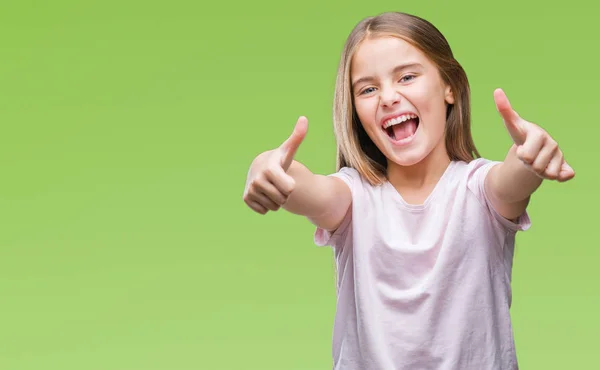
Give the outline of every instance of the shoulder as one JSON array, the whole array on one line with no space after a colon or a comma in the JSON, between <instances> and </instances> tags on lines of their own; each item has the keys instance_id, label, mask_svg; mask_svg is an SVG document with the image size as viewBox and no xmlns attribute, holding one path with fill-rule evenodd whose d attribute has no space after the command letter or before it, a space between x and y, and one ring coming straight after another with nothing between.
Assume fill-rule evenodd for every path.
<instances>
[{"instance_id":1,"label":"shoulder","mask_svg":"<svg viewBox=\"0 0 600 370\"><path fill-rule=\"evenodd\" d=\"M454 169L451 176L454 184L472 193L482 202L485 195L485 179L491 168L495 165L501 163L485 158L477 158L468 162L466 161L458 161L454 162Z\"/></svg>"},{"instance_id":2,"label":"shoulder","mask_svg":"<svg viewBox=\"0 0 600 370\"><path fill-rule=\"evenodd\" d=\"M336 230L332 231L317 227L315 231L314 238L315 244L319 246L326 246L341 247L351 240L352 224L353 218L365 213L363 212L354 212L354 208L358 207L362 209L366 203L364 199L368 197L368 193L374 188L360 173L357 169L350 167L342 167L337 171L326 176L339 179L350 189L351 197L351 204L346 213L341 223Z\"/></svg>"},{"instance_id":3,"label":"shoulder","mask_svg":"<svg viewBox=\"0 0 600 370\"><path fill-rule=\"evenodd\" d=\"M487 173L494 165L501 163L501 162L492 160L485 158L477 158L468 162L464 161L460 161L456 162L456 166L458 170L455 174L464 176L468 180L472 180L481 177L485 177Z\"/></svg>"},{"instance_id":4,"label":"shoulder","mask_svg":"<svg viewBox=\"0 0 600 370\"><path fill-rule=\"evenodd\" d=\"M354 198L358 195L367 192L371 191L377 187L370 184L369 181L364 178L357 169L350 167L343 167L336 172L327 176L337 178L343 181L349 188Z\"/></svg>"},{"instance_id":5,"label":"shoulder","mask_svg":"<svg viewBox=\"0 0 600 370\"><path fill-rule=\"evenodd\" d=\"M503 231L515 231L528 229L530 225L530 221L526 212L522 217L514 221L508 220L501 216L494 208L486 191L485 181L491 169L502 162L492 160L485 158L478 158L468 162L458 162L459 169L457 173L461 181L461 185L465 187L467 192L477 199L477 201L497 223Z\"/></svg>"},{"instance_id":6,"label":"shoulder","mask_svg":"<svg viewBox=\"0 0 600 370\"><path fill-rule=\"evenodd\" d=\"M342 180L350 186L351 186L356 182L361 180L361 178L360 174L355 168L347 167L343 167L336 172L329 175L329 176L338 178Z\"/></svg>"},{"instance_id":7,"label":"shoulder","mask_svg":"<svg viewBox=\"0 0 600 370\"><path fill-rule=\"evenodd\" d=\"M485 158L477 158L468 162L464 161L458 161L454 162L454 169L451 173L451 176L455 184L462 184L458 186L466 186L467 189L479 196L484 189L483 188L485 181L490 169L501 162L492 160Z\"/></svg>"}]
</instances>

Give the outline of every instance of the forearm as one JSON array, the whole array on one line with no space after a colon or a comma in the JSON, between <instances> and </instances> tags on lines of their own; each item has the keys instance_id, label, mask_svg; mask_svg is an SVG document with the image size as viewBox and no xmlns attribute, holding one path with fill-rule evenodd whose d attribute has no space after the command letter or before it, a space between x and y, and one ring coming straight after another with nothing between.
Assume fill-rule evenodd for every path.
<instances>
[{"instance_id":1,"label":"forearm","mask_svg":"<svg viewBox=\"0 0 600 370\"><path fill-rule=\"evenodd\" d=\"M489 175L489 182L488 190L495 199L507 203L515 203L527 201L542 183L543 179L527 168L525 164L517 157L515 144L509 151L503 163L496 166L492 169Z\"/></svg>"},{"instance_id":2,"label":"forearm","mask_svg":"<svg viewBox=\"0 0 600 370\"><path fill-rule=\"evenodd\" d=\"M290 195L287 201L282 207L292 213L309 217L319 215L325 212L328 206L327 191L326 187L328 183L323 181L323 176L312 173L307 167L297 161L293 161L287 172L295 181L295 186L294 190Z\"/></svg>"},{"instance_id":3,"label":"forearm","mask_svg":"<svg viewBox=\"0 0 600 370\"><path fill-rule=\"evenodd\" d=\"M289 197L283 208L292 213L305 216L316 225L328 229L333 229L337 227L348 209L351 202L351 197L349 189L341 180L331 177L312 173L307 167L294 160L287 172L294 180L296 184L294 190Z\"/></svg>"}]
</instances>

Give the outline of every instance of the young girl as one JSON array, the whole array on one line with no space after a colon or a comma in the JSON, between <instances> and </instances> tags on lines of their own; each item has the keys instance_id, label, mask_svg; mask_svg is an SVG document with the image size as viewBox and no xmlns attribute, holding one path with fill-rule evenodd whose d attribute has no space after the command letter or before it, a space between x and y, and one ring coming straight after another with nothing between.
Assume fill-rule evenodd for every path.
<instances>
[{"instance_id":1,"label":"young girl","mask_svg":"<svg viewBox=\"0 0 600 370\"><path fill-rule=\"evenodd\" d=\"M494 92L496 106L514 143L503 162L493 162L480 157L471 138L470 125L470 95L467 77L442 34L430 23L417 17L401 13L386 13L362 20L351 33L345 45L339 67L335 92L334 123L338 153L336 173L328 176L314 174L293 158L307 131L307 120L301 116L292 134L281 146L259 155L250 166L243 200L260 215L282 207L290 212L307 217L316 227L315 244L333 247L337 268L337 306L333 334L334 369L346 370L445 369L477 370L518 368L509 311L511 303L511 272L516 232L531 226L526 210L531 195L545 178L566 182L574 176L555 141L540 127L523 119L513 110L501 89Z\"/></svg>"}]
</instances>

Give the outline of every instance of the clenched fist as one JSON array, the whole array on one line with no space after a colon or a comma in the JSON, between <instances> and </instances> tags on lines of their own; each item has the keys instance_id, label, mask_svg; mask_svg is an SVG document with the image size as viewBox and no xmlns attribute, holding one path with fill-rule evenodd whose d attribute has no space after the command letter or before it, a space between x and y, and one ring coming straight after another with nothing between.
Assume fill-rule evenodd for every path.
<instances>
[{"instance_id":1,"label":"clenched fist","mask_svg":"<svg viewBox=\"0 0 600 370\"><path fill-rule=\"evenodd\" d=\"M575 172L567 163L556 141L544 130L540 126L522 119L512 108L507 97L501 89L497 89L494 93L494 97L497 109L502 117L506 127L517 148L516 155L526 166L529 169L540 177L544 179L556 180L560 182L568 181L575 176Z\"/></svg>"},{"instance_id":2,"label":"clenched fist","mask_svg":"<svg viewBox=\"0 0 600 370\"><path fill-rule=\"evenodd\" d=\"M258 213L262 214L266 214L269 210L276 211L285 203L295 187L295 182L293 178L286 173L289 168L300 145L304 139L308 128L308 120L304 117L300 117L290 137L278 147L272 150L262 153L255 158L250 167L247 177L243 198L245 203L252 209Z\"/></svg>"}]
</instances>

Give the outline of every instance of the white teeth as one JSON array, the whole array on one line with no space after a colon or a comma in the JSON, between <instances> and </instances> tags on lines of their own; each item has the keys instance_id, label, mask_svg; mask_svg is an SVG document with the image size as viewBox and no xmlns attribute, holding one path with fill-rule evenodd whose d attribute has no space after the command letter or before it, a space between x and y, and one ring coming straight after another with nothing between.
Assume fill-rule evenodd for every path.
<instances>
[{"instance_id":1,"label":"white teeth","mask_svg":"<svg viewBox=\"0 0 600 370\"><path fill-rule=\"evenodd\" d=\"M417 116L413 114L405 114L400 116L393 119L391 119L385 122L383 127L386 129L391 126L394 125L399 124L409 119L417 118Z\"/></svg>"}]
</instances>

